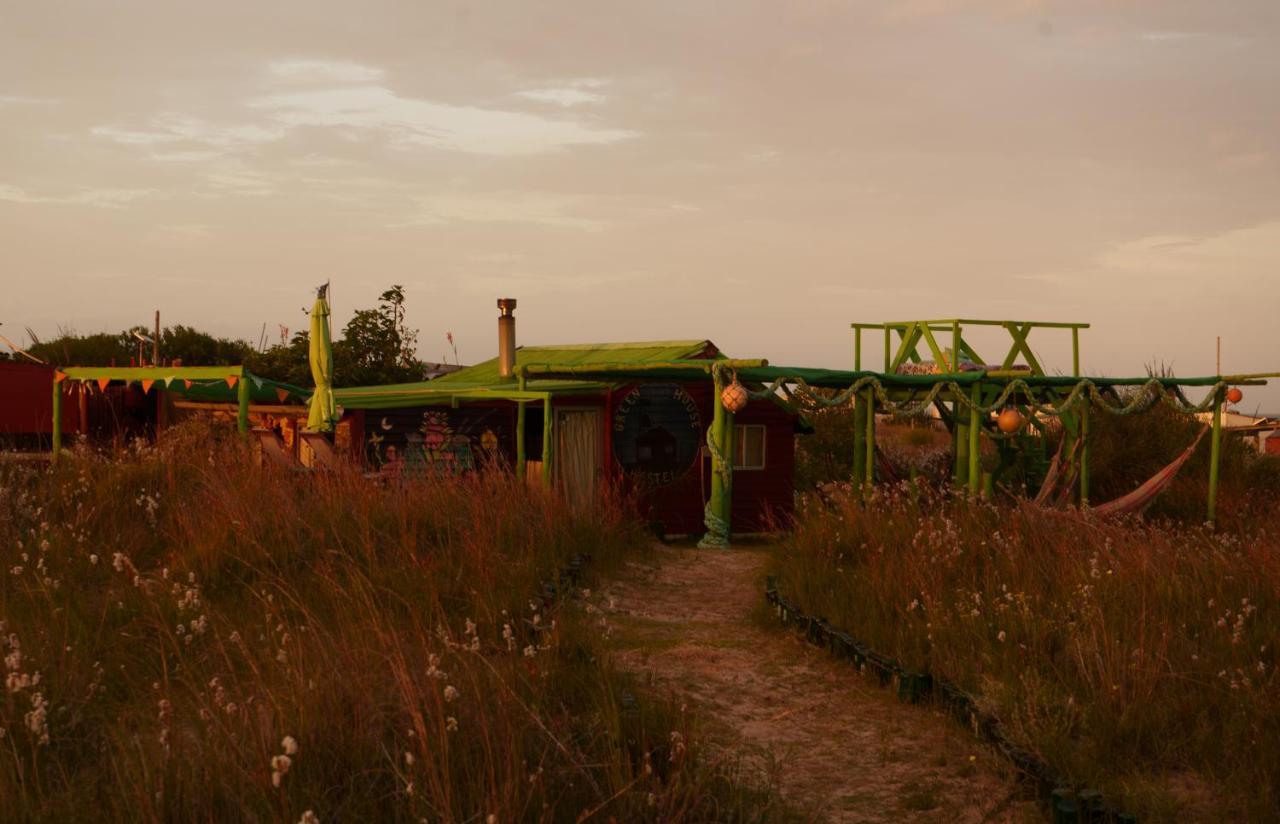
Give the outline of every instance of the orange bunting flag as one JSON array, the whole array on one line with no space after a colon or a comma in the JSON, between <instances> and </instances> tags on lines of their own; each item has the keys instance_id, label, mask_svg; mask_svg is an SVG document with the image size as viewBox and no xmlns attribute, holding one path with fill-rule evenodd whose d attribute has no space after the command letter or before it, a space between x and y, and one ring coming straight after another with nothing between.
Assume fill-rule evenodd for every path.
<instances>
[{"instance_id":1,"label":"orange bunting flag","mask_svg":"<svg viewBox=\"0 0 1280 824\"><path fill-rule=\"evenodd\" d=\"M100 378L96 381L100 391L105 391L110 383L110 378Z\"/></svg>"},{"instance_id":2,"label":"orange bunting flag","mask_svg":"<svg viewBox=\"0 0 1280 824\"><path fill-rule=\"evenodd\" d=\"M155 382L153 379L143 379L141 383L144 393L148 393Z\"/></svg>"},{"instance_id":3,"label":"orange bunting flag","mask_svg":"<svg viewBox=\"0 0 1280 824\"><path fill-rule=\"evenodd\" d=\"M60 383L64 381L68 378L67 374L63 372L55 370L54 379L54 383Z\"/></svg>"},{"instance_id":4,"label":"orange bunting flag","mask_svg":"<svg viewBox=\"0 0 1280 824\"><path fill-rule=\"evenodd\" d=\"M225 380L229 388L234 389L238 381L238 376L232 375L228 375Z\"/></svg>"},{"instance_id":5,"label":"orange bunting flag","mask_svg":"<svg viewBox=\"0 0 1280 824\"><path fill-rule=\"evenodd\" d=\"M184 378L183 382L185 388L189 390L193 386L193 381Z\"/></svg>"},{"instance_id":6,"label":"orange bunting flag","mask_svg":"<svg viewBox=\"0 0 1280 824\"><path fill-rule=\"evenodd\" d=\"M281 388L277 387L275 392L279 401L282 403L287 400L289 394L288 390Z\"/></svg>"}]
</instances>

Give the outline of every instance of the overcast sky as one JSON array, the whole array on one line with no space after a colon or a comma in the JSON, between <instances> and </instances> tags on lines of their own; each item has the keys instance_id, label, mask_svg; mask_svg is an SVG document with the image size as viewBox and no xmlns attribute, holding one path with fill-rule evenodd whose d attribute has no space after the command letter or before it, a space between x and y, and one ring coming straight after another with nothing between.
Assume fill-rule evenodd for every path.
<instances>
[{"instance_id":1,"label":"overcast sky","mask_svg":"<svg viewBox=\"0 0 1280 824\"><path fill-rule=\"evenodd\" d=\"M119 330L162 310L164 319L246 339L303 327L314 285L332 278L338 324L392 283L404 283L423 358L441 359L451 330L464 363L495 354L495 297L516 296L522 344L710 337L731 355L767 357L776 364L851 366L851 322L961 316L1082 321L1085 371L1128 375L1161 361L1188 375L1214 372L1214 336L1222 334L1224 372L1280 370L1280 3L1270 0L1184 2L940 0L829 3L567 2L0 2L0 333ZM1036 347L1052 367L1069 370L1068 337L1047 335ZM1280 386L1248 392L1243 408L1280 412Z\"/></svg>"}]
</instances>

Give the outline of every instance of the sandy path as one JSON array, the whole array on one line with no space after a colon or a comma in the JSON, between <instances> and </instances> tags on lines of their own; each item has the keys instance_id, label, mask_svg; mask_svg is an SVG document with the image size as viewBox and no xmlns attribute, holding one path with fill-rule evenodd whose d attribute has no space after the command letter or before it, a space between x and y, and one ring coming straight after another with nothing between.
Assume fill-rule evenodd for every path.
<instances>
[{"instance_id":1,"label":"sandy path","mask_svg":"<svg viewBox=\"0 0 1280 824\"><path fill-rule=\"evenodd\" d=\"M729 551L658 548L650 561L633 563L599 593L613 627L613 642L620 665L696 706L713 744L743 758L754 769L773 771L782 796L820 821L1042 821L1034 805L1025 799L1004 762L981 747L952 720L929 708L900 704L894 696L825 653L762 621L764 551L735 549Z\"/></svg>"}]
</instances>

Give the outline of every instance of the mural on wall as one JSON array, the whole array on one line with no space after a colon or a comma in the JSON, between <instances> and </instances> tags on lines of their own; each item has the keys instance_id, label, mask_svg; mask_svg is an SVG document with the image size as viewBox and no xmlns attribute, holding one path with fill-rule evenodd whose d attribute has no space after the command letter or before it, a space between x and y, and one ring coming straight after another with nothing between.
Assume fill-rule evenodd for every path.
<instances>
[{"instance_id":1,"label":"mural on wall","mask_svg":"<svg viewBox=\"0 0 1280 824\"><path fill-rule=\"evenodd\" d=\"M671 484L692 468L699 454L705 432L700 411L694 398L681 386L674 384L644 384L633 388L617 401L613 418L614 454L624 474L639 487L650 488Z\"/></svg>"},{"instance_id":2,"label":"mural on wall","mask_svg":"<svg viewBox=\"0 0 1280 824\"><path fill-rule=\"evenodd\" d=\"M383 410L370 413L366 425L366 451L369 464L388 474L439 471L458 473L472 470L488 461L510 462L513 439L509 410L497 408L463 407L457 409L432 407Z\"/></svg>"}]
</instances>

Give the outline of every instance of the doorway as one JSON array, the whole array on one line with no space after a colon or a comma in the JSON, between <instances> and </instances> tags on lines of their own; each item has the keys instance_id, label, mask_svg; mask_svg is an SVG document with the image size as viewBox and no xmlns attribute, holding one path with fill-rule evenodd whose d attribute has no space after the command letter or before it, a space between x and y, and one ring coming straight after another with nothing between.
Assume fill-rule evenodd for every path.
<instances>
[{"instance_id":1,"label":"doorway","mask_svg":"<svg viewBox=\"0 0 1280 824\"><path fill-rule=\"evenodd\" d=\"M557 486L574 508L589 506L595 501L597 487L603 474L603 435L601 410L592 408L571 408L555 410L556 449L553 468Z\"/></svg>"}]
</instances>

